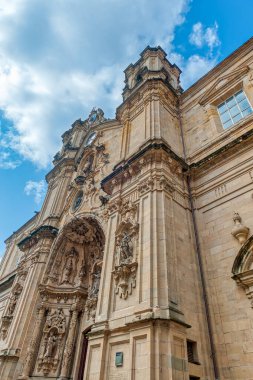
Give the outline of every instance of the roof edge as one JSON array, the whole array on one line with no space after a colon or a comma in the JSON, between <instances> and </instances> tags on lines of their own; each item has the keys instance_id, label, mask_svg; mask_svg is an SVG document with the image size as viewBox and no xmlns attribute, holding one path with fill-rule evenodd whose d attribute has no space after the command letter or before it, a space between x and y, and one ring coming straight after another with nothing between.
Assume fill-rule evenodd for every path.
<instances>
[{"instance_id":1,"label":"roof edge","mask_svg":"<svg viewBox=\"0 0 253 380\"><path fill-rule=\"evenodd\" d=\"M187 96L190 92L194 90L194 88L201 84L203 82L204 82L212 75L217 71L221 70L231 58L235 58L238 55L244 50L248 48L252 45L252 49L253 47L253 37L250 37L246 42L239 46L239 47L226 57L209 71L200 78L182 93L181 97L183 97Z\"/></svg>"}]
</instances>

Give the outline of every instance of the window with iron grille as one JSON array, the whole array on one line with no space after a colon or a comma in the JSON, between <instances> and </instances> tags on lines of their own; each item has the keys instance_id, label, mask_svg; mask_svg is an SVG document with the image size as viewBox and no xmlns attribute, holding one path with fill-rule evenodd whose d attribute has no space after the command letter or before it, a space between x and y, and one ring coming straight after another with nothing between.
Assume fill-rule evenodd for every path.
<instances>
[{"instance_id":1,"label":"window with iron grille","mask_svg":"<svg viewBox=\"0 0 253 380\"><path fill-rule=\"evenodd\" d=\"M245 94L241 89L240 91L236 93L232 96L230 97L221 104L218 106L218 110L219 114L222 124L225 129L228 128L236 123L240 120L252 113L252 108Z\"/></svg>"}]
</instances>

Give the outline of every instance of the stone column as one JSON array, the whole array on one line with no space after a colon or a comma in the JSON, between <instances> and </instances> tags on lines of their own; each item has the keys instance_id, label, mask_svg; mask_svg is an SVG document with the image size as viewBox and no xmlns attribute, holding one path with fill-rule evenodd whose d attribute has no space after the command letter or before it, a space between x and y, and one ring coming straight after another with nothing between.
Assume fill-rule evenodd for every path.
<instances>
[{"instance_id":1,"label":"stone column","mask_svg":"<svg viewBox=\"0 0 253 380\"><path fill-rule=\"evenodd\" d=\"M70 322L69 331L65 347L63 356L63 360L61 372L60 379L64 379L68 378L68 375L70 370L70 366L72 358L75 341L76 333L76 328L78 316L78 310L74 309L76 310L73 310Z\"/></svg>"},{"instance_id":2,"label":"stone column","mask_svg":"<svg viewBox=\"0 0 253 380\"><path fill-rule=\"evenodd\" d=\"M45 314L45 308L41 306L38 310L37 312L37 316L33 334L32 339L29 345L28 350L23 369L22 374L19 378L20 379L27 379L33 369L34 360L35 360L39 345L42 326Z\"/></svg>"}]
</instances>

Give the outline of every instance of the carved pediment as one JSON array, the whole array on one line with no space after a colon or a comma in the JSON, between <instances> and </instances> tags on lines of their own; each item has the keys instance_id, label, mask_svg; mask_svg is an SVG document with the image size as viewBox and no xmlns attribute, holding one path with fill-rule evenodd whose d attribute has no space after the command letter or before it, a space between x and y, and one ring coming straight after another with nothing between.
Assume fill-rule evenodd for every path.
<instances>
[{"instance_id":1,"label":"carved pediment","mask_svg":"<svg viewBox=\"0 0 253 380\"><path fill-rule=\"evenodd\" d=\"M220 77L215 82L211 87L211 88L206 91L199 101L199 104L203 105L204 106L208 103L212 102L216 97L228 90L233 86L237 84L237 82L251 69L247 66L244 66L239 68L228 74Z\"/></svg>"}]
</instances>

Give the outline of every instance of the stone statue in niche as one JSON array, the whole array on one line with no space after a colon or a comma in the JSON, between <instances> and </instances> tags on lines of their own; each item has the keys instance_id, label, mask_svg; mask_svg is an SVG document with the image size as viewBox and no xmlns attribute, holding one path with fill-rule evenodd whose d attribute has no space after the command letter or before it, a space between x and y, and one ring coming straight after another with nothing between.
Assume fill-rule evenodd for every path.
<instances>
[{"instance_id":1,"label":"stone statue in niche","mask_svg":"<svg viewBox=\"0 0 253 380\"><path fill-rule=\"evenodd\" d=\"M109 154L107 153L105 153L105 146L102 144L101 144L96 147L97 153L96 169L102 171L103 167L107 164L109 163Z\"/></svg>"},{"instance_id":2,"label":"stone statue in niche","mask_svg":"<svg viewBox=\"0 0 253 380\"><path fill-rule=\"evenodd\" d=\"M45 324L44 331L48 332L52 327L57 327L60 333L64 332L65 330L65 317L63 312L62 309L58 309L48 315Z\"/></svg>"},{"instance_id":3,"label":"stone statue in niche","mask_svg":"<svg viewBox=\"0 0 253 380\"><path fill-rule=\"evenodd\" d=\"M65 264L63 268L62 279L61 284L72 284L74 280L75 274L76 264L78 260L78 253L74 247L72 247L70 251L66 254L66 260Z\"/></svg>"},{"instance_id":4,"label":"stone statue in niche","mask_svg":"<svg viewBox=\"0 0 253 380\"><path fill-rule=\"evenodd\" d=\"M86 303L85 308L87 315L87 320L91 319L94 321L95 319L97 303L99 290L101 274L101 266L102 262L99 262L94 265L92 274L91 276L92 280L91 284L89 288L88 297Z\"/></svg>"},{"instance_id":5,"label":"stone statue in niche","mask_svg":"<svg viewBox=\"0 0 253 380\"><path fill-rule=\"evenodd\" d=\"M80 280L84 280L83 279L87 273L86 270L86 264L83 260L81 266L79 273L79 276Z\"/></svg>"},{"instance_id":6,"label":"stone statue in niche","mask_svg":"<svg viewBox=\"0 0 253 380\"><path fill-rule=\"evenodd\" d=\"M93 297L98 295L100 282L101 274L101 270L97 265L96 271L92 274L92 278L93 280L91 288L89 292L89 297Z\"/></svg>"},{"instance_id":7,"label":"stone statue in niche","mask_svg":"<svg viewBox=\"0 0 253 380\"><path fill-rule=\"evenodd\" d=\"M46 319L43 331L42 342L40 346L40 350L38 358L38 372L42 371L45 376L56 371L59 363L62 349L62 345L63 337L65 333L66 323L65 316L62 309L58 309L49 313Z\"/></svg>"},{"instance_id":8,"label":"stone statue in niche","mask_svg":"<svg viewBox=\"0 0 253 380\"><path fill-rule=\"evenodd\" d=\"M12 316L16 307L17 302L20 295L23 289L21 285L17 284L14 288L12 292L12 294L10 298L10 301L8 306L7 313L8 316Z\"/></svg>"},{"instance_id":9,"label":"stone statue in niche","mask_svg":"<svg viewBox=\"0 0 253 380\"><path fill-rule=\"evenodd\" d=\"M13 318L14 313L20 296L23 289L23 287L26 277L27 273L26 269L24 272L24 270L20 272L18 272L18 274L17 281L12 290L10 296L9 303L5 312L1 319L1 339L5 339L7 335L9 327Z\"/></svg>"},{"instance_id":10,"label":"stone statue in niche","mask_svg":"<svg viewBox=\"0 0 253 380\"><path fill-rule=\"evenodd\" d=\"M122 264L131 262L133 257L133 244L131 238L127 233L125 231L119 243L119 263Z\"/></svg>"},{"instance_id":11,"label":"stone statue in niche","mask_svg":"<svg viewBox=\"0 0 253 380\"><path fill-rule=\"evenodd\" d=\"M50 330L49 337L48 337L45 349L44 357L46 358L50 357L48 358L54 357L55 352L57 348L57 329L55 332L55 329L51 329L53 330Z\"/></svg>"},{"instance_id":12,"label":"stone statue in niche","mask_svg":"<svg viewBox=\"0 0 253 380\"><path fill-rule=\"evenodd\" d=\"M94 262L100 259L101 257L101 250L97 244L97 242L93 241L95 242L90 243L89 252L89 254L91 258L93 261Z\"/></svg>"},{"instance_id":13,"label":"stone statue in niche","mask_svg":"<svg viewBox=\"0 0 253 380\"><path fill-rule=\"evenodd\" d=\"M90 155L86 158L85 166L84 164L83 171L85 178L91 173L92 169L93 161L94 161L94 157L92 154Z\"/></svg>"},{"instance_id":14,"label":"stone statue in niche","mask_svg":"<svg viewBox=\"0 0 253 380\"><path fill-rule=\"evenodd\" d=\"M7 314L8 316L12 316L13 314L17 303L18 297L17 295L13 294L10 299L10 301L8 307Z\"/></svg>"}]
</instances>

